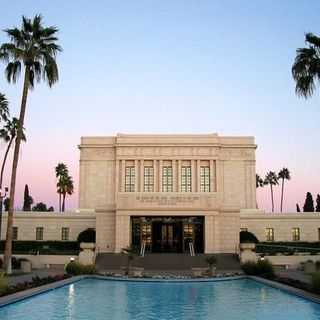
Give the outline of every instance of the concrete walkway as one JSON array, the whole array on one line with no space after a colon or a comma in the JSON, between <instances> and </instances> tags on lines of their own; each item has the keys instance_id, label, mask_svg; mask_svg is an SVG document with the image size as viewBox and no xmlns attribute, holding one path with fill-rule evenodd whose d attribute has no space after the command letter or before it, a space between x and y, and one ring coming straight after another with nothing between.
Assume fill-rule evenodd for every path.
<instances>
[{"instance_id":1,"label":"concrete walkway","mask_svg":"<svg viewBox=\"0 0 320 320\"><path fill-rule=\"evenodd\" d=\"M296 270L276 270L276 275L280 276L278 277L289 278L295 280L297 280L307 284L311 284L311 275L307 274L302 271Z\"/></svg>"}]
</instances>

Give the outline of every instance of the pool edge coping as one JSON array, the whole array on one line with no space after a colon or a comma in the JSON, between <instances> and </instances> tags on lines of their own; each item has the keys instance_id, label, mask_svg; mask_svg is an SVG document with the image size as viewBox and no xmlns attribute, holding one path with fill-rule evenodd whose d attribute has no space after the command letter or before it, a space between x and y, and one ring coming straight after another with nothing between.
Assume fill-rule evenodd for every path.
<instances>
[{"instance_id":1,"label":"pool edge coping","mask_svg":"<svg viewBox=\"0 0 320 320\"><path fill-rule=\"evenodd\" d=\"M316 303L320 305L320 295L317 295L304 290L300 289L275 281L255 276L247 276L248 279L251 279L255 281L269 286L274 288L279 289L288 293L299 297Z\"/></svg>"},{"instance_id":2,"label":"pool edge coping","mask_svg":"<svg viewBox=\"0 0 320 320\"><path fill-rule=\"evenodd\" d=\"M278 289L282 290L288 293L313 302L319 304L320 304L320 296L308 292L291 286L274 281L254 276L249 276L245 275L216 278L171 279L143 278L128 278L112 277L100 275L80 275L48 284L14 293L0 298L0 308L32 297L53 290L57 289L84 279L96 279L108 281L112 281L143 282L153 283L158 282L175 283L184 282L188 283L203 282L211 282L228 281L245 279L249 279L269 286Z\"/></svg>"}]
</instances>

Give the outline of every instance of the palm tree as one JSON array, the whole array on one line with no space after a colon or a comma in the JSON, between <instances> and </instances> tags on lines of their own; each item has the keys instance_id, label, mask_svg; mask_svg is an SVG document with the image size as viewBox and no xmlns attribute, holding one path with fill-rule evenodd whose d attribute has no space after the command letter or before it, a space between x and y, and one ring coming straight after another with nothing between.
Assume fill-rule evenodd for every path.
<instances>
[{"instance_id":1,"label":"palm tree","mask_svg":"<svg viewBox=\"0 0 320 320\"><path fill-rule=\"evenodd\" d=\"M256 188L263 187L264 185L264 181L257 173L256 175Z\"/></svg>"},{"instance_id":2,"label":"palm tree","mask_svg":"<svg viewBox=\"0 0 320 320\"><path fill-rule=\"evenodd\" d=\"M8 119L9 115L9 111L8 102L4 94L0 93L0 122L2 121L6 121Z\"/></svg>"},{"instance_id":3,"label":"palm tree","mask_svg":"<svg viewBox=\"0 0 320 320\"><path fill-rule=\"evenodd\" d=\"M43 80L51 87L54 83L58 81L58 69L56 61L56 54L62 50L56 43L58 39L56 36L58 29L54 27L44 27L42 23L42 19L41 15L36 15L33 19L29 19L23 16L21 29L17 28L7 29L5 31L11 41L0 46L0 59L6 63L5 73L8 82L16 83L23 68L24 72L24 79L18 129L15 144L11 176L10 193L10 200L7 224L7 230L4 259L5 269L7 274L11 274L12 237L13 235L13 215L15 188L18 163L20 146L22 138L22 130L24 123L28 93L30 89L34 88L35 81L39 82Z\"/></svg>"},{"instance_id":4,"label":"palm tree","mask_svg":"<svg viewBox=\"0 0 320 320\"><path fill-rule=\"evenodd\" d=\"M0 139L7 143L7 147L4 156L1 168L0 179L0 190L2 187L4 171L8 155L11 147L15 138L16 138L18 129L18 125L19 123L17 118L13 117L12 120L8 119L7 118L6 123L2 129L0 129ZM22 132L22 140L26 142L26 138L24 132Z\"/></svg>"},{"instance_id":5,"label":"palm tree","mask_svg":"<svg viewBox=\"0 0 320 320\"><path fill-rule=\"evenodd\" d=\"M306 98L311 97L316 87L316 82L320 80L320 38L310 32L305 35L305 41L308 47L302 48L298 48L296 51L296 57L294 63L292 67L292 75L296 83L295 91L298 96L302 96Z\"/></svg>"},{"instance_id":6,"label":"palm tree","mask_svg":"<svg viewBox=\"0 0 320 320\"><path fill-rule=\"evenodd\" d=\"M56 177L58 179L57 186L57 192L59 195L59 212L61 212L61 201L63 190L63 186L62 179L64 179L67 175L68 177L68 171L67 166L63 163L58 163L58 164L55 169Z\"/></svg>"},{"instance_id":7,"label":"palm tree","mask_svg":"<svg viewBox=\"0 0 320 320\"><path fill-rule=\"evenodd\" d=\"M272 171L269 171L266 176L264 180L264 185L270 185L271 193L272 208L272 212L274 212L274 202L273 191L273 187L274 185L278 185L278 177L276 173Z\"/></svg>"},{"instance_id":8,"label":"palm tree","mask_svg":"<svg viewBox=\"0 0 320 320\"><path fill-rule=\"evenodd\" d=\"M66 195L72 195L74 190L74 185L72 177L68 175L64 180L63 178L63 184L62 201L62 212L66 211L65 210L65 203Z\"/></svg>"},{"instance_id":9,"label":"palm tree","mask_svg":"<svg viewBox=\"0 0 320 320\"><path fill-rule=\"evenodd\" d=\"M281 199L280 211L282 212L283 208L283 204L284 188L284 180L290 180L291 178L289 170L287 168L283 168L279 173L277 178L282 180Z\"/></svg>"}]
</instances>

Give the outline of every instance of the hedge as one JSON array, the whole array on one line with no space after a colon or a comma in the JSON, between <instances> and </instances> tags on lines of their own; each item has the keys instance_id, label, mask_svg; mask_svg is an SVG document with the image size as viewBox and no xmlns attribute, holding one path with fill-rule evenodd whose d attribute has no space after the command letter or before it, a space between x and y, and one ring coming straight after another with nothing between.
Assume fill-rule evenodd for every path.
<instances>
[{"instance_id":1,"label":"hedge","mask_svg":"<svg viewBox=\"0 0 320 320\"><path fill-rule=\"evenodd\" d=\"M259 242L256 236L252 233L248 231L241 231L240 234L240 243L257 243Z\"/></svg>"},{"instance_id":2,"label":"hedge","mask_svg":"<svg viewBox=\"0 0 320 320\"><path fill-rule=\"evenodd\" d=\"M60 255L78 255L80 250L78 241L23 241L19 240L17 241L13 241L13 254L32 254L37 255L35 254ZM0 253L4 253L5 241L0 241Z\"/></svg>"},{"instance_id":3,"label":"hedge","mask_svg":"<svg viewBox=\"0 0 320 320\"><path fill-rule=\"evenodd\" d=\"M309 252L312 254L320 253L320 242L304 242L298 241L300 242L261 242L256 245L256 252L265 254L272 255L279 253L286 254L293 254L296 252Z\"/></svg>"}]
</instances>

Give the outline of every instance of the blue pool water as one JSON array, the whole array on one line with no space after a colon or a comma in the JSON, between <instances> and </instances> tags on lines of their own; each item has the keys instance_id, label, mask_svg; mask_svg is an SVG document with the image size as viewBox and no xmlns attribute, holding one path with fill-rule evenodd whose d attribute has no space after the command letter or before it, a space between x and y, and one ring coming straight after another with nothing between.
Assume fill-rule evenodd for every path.
<instances>
[{"instance_id":1,"label":"blue pool water","mask_svg":"<svg viewBox=\"0 0 320 320\"><path fill-rule=\"evenodd\" d=\"M107 281L95 279L86 279L64 287L0 308L0 320L33 320L37 319L54 320L92 320L127 320L139 319L154 320L188 319L205 320L211 319L228 320L320 320L320 305L248 279L213 282L190 282L174 283Z\"/></svg>"}]
</instances>

